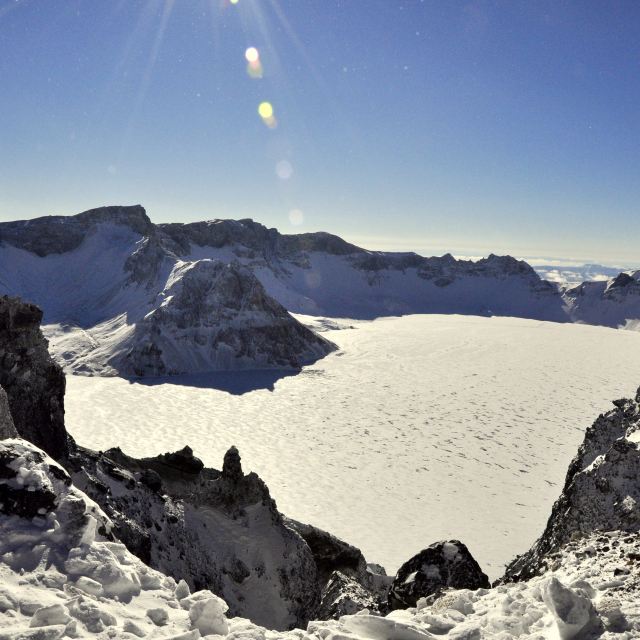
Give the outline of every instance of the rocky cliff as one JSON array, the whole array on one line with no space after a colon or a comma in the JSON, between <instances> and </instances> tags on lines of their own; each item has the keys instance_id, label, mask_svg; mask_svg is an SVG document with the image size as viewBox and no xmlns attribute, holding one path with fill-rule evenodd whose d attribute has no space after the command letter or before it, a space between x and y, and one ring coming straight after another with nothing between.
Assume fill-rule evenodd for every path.
<instances>
[{"instance_id":1,"label":"rocky cliff","mask_svg":"<svg viewBox=\"0 0 640 640\"><path fill-rule=\"evenodd\" d=\"M59 365L54 362L48 351L48 344L40 329L42 313L36 306L24 303L17 299L2 296L0 300L0 385L6 393L13 422L18 433L38 446L54 457L63 458L67 452L67 436L64 424L64 402L65 382L64 375Z\"/></svg>"},{"instance_id":2,"label":"rocky cliff","mask_svg":"<svg viewBox=\"0 0 640 640\"><path fill-rule=\"evenodd\" d=\"M504 580L524 580L545 571L554 565L564 546L570 542L589 536L612 531L626 532L636 535L640 530L640 436L640 392L635 399L621 399L614 402L614 409L600 416L587 431L583 442L569 467L562 493L554 506L545 530L531 550L514 560L507 568Z\"/></svg>"}]
</instances>

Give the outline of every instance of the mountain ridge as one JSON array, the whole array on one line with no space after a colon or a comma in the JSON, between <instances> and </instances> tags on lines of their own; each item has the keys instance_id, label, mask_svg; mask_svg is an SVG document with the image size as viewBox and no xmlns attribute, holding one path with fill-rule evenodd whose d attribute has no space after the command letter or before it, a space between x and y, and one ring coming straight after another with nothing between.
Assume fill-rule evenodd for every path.
<instances>
[{"instance_id":1,"label":"mountain ridge","mask_svg":"<svg viewBox=\"0 0 640 640\"><path fill-rule=\"evenodd\" d=\"M18 296L41 306L55 356L69 371L93 374L160 375L246 368L297 368L331 352L335 348L288 314L371 319L382 316L428 313L518 317L557 322L578 322L633 329L640 320L640 289L635 278L624 273L609 281L565 289L540 278L531 265L510 256L489 255L476 261L456 259L450 253L439 257L366 250L327 232L285 234L249 219L153 224L142 205L98 207L73 216L50 216L31 220L0 223L0 293ZM233 303L232 282L241 283L242 290L262 290L253 314L243 314ZM177 311L175 292L199 271L200 288L192 287ZM225 310L218 325L211 321L211 310L220 306L223 299ZM209 288L208 281L219 279L221 289ZM203 290L208 290L208 303L202 306ZM270 327L269 331L257 332L258 327ZM229 277L217 278L223 270Z\"/></svg>"}]
</instances>

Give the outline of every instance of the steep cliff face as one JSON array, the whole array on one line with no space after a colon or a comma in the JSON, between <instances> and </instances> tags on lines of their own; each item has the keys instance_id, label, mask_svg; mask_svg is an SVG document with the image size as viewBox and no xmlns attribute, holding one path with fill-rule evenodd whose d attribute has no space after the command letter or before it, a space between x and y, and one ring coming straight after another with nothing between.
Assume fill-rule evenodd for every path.
<instances>
[{"instance_id":1,"label":"steep cliff face","mask_svg":"<svg viewBox=\"0 0 640 640\"><path fill-rule=\"evenodd\" d=\"M523 580L546 570L557 561L557 554L571 541L600 532L617 531L635 533L640 532L640 391L635 399L622 399L614 402L615 408L599 417L587 431L583 442L570 465L562 494L555 504L543 535L528 552L517 558L507 567L504 580Z\"/></svg>"},{"instance_id":2,"label":"steep cliff face","mask_svg":"<svg viewBox=\"0 0 640 640\"><path fill-rule=\"evenodd\" d=\"M5 391L0 386L0 439L19 437L16 429L10 412L8 398Z\"/></svg>"},{"instance_id":3,"label":"steep cliff face","mask_svg":"<svg viewBox=\"0 0 640 640\"><path fill-rule=\"evenodd\" d=\"M48 343L40 331L41 311L34 305L24 303L16 298L0 297L0 385L6 392L8 403L15 428L20 435L43 449L53 457L64 458L68 450L66 430L64 424L64 402L65 380L60 366L53 361L48 351Z\"/></svg>"}]
</instances>

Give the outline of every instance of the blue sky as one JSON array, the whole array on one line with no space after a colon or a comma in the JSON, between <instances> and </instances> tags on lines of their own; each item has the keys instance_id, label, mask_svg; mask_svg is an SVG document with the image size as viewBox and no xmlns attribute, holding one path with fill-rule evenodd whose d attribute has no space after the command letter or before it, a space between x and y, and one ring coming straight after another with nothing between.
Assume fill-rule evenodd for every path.
<instances>
[{"instance_id":1,"label":"blue sky","mask_svg":"<svg viewBox=\"0 0 640 640\"><path fill-rule=\"evenodd\" d=\"M636 2L464 2L367 0L198 0L0 0L0 220L70 213L105 204L143 204L154 221L185 221L223 217L250 217L286 232L326 229L370 248L479 254L495 252L640 264L640 5ZM250 46L258 50L264 77L251 79L244 54ZM277 127L268 127L258 114L258 105L266 100L273 106Z\"/></svg>"}]
</instances>

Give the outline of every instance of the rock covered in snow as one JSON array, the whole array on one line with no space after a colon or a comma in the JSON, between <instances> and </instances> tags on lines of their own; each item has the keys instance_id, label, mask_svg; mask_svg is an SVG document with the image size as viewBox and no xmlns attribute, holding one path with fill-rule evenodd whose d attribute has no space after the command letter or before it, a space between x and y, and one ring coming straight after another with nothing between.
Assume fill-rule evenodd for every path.
<instances>
[{"instance_id":1,"label":"rock covered in snow","mask_svg":"<svg viewBox=\"0 0 640 640\"><path fill-rule=\"evenodd\" d=\"M267 638L267 632L243 619L229 621L226 617L227 605L210 591L202 590L192 594L175 580L149 568L111 537L111 521L93 501L73 486L67 472L33 444L19 439L8 439L0 442L0 489L2 493L0 515L0 640L56 640L60 638L132 639L138 637L198 639L225 636L242 630L246 637Z\"/></svg>"},{"instance_id":2,"label":"rock covered in snow","mask_svg":"<svg viewBox=\"0 0 640 640\"><path fill-rule=\"evenodd\" d=\"M184 597L192 590L210 590L226 601L231 615L242 615L271 628L286 629L305 624L316 613L321 591L313 555L302 538L286 527L266 486L255 473L243 474L238 450L232 447L227 453L222 471L207 469L188 447L178 452L140 460L128 457L117 448L100 454L77 447L69 458L74 482L100 505L112 521L114 534L132 552L155 569L184 582L180 588Z\"/></svg>"},{"instance_id":3,"label":"rock covered in snow","mask_svg":"<svg viewBox=\"0 0 640 640\"><path fill-rule=\"evenodd\" d=\"M418 599L440 593L446 588L465 589L489 588L489 580L464 544L457 540L434 542L401 566L389 591L389 604L392 609L399 609L416 606Z\"/></svg>"},{"instance_id":4,"label":"rock covered in snow","mask_svg":"<svg viewBox=\"0 0 640 640\"><path fill-rule=\"evenodd\" d=\"M588 633L596 637L602 629L602 624L589 597L576 592L562 584L558 578L552 577L543 587L543 600L554 616L561 640L569 640L580 635L586 637Z\"/></svg>"},{"instance_id":5,"label":"rock covered in snow","mask_svg":"<svg viewBox=\"0 0 640 640\"><path fill-rule=\"evenodd\" d=\"M123 342L124 353L108 360L108 365L121 374L141 376L160 376L170 374L249 368L298 368L327 354L335 348L330 342L314 333L292 317L281 305L267 295L263 287L250 271L239 266L211 260L179 264L172 273L170 282L163 292L161 302L136 324L135 331Z\"/></svg>"},{"instance_id":6,"label":"rock covered in snow","mask_svg":"<svg viewBox=\"0 0 640 640\"><path fill-rule=\"evenodd\" d=\"M554 506L543 535L528 552L517 558L507 567L504 580L522 580L543 571L554 563L554 554L572 539L600 531L618 530L639 533L640 526L640 392L635 399L622 399L614 402L615 408L599 417L586 432L584 440L569 468L562 493Z\"/></svg>"},{"instance_id":7,"label":"rock covered in snow","mask_svg":"<svg viewBox=\"0 0 640 640\"><path fill-rule=\"evenodd\" d=\"M55 458L65 457L68 447L66 430L64 424L64 402L65 380L60 366L53 361L48 351L48 344L40 330L41 310L34 305L25 303L18 299L1 296L0 301L0 385L6 393L12 419L18 434L42 448Z\"/></svg>"},{"instance_id":8,"label":"rock covered in snow","mask_svg":"<svg viewBox=\"0 0 640 640\"><path fill-rule=\"evenodd\" d=\"M355 579L338 571L334 571L322 590L320 603L314 617L320 620L337 619L345 615L351 615L363 610L371 612L379 612L381 608L381 603L374 595Z\"/></svg>"}]
</instances>

